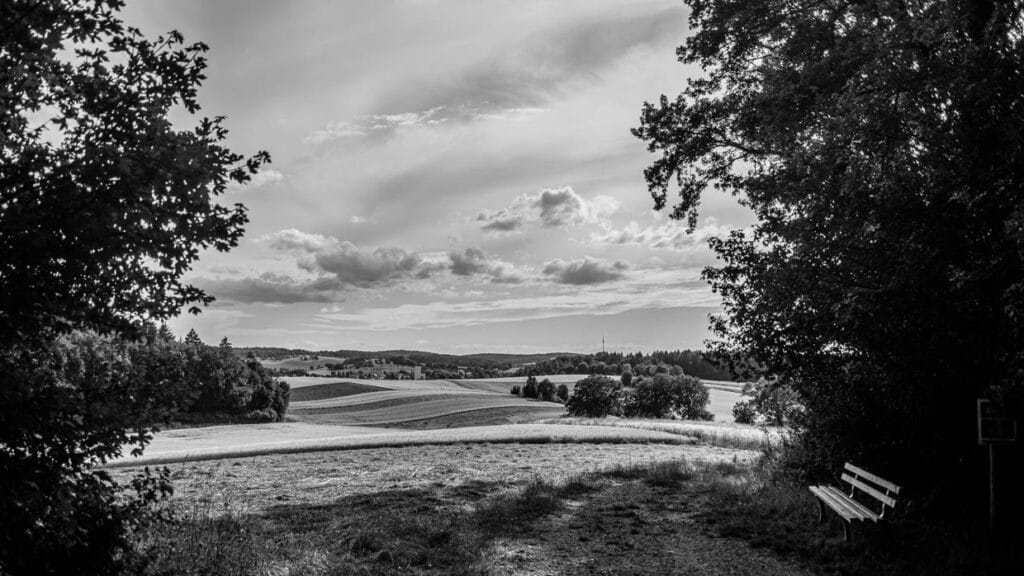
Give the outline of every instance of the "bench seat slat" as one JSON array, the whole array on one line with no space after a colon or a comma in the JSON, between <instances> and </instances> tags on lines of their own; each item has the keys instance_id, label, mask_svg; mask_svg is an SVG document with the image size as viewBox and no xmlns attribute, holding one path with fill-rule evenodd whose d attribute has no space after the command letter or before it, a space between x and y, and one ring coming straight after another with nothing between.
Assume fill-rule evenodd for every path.
<instances>
[{"instance_id":1,"label":"bench seat slat","mask_svg":"<svg viewBox=\"0 0 1024 576\"><path fill-rule=\"evenodd\" d=\"M842 480L847 482L886 505L890 507L895 507L895 500L871 486L850 475L843 473L841 477Z\"/></svg>"},{"instance_id":2,"label":"bench seat slat","mask_svg":"<svg viewBox=\"0 0 1024 576\"><path fill-rule=\"evenodd\" d=\"M841 517L848 522L861 519L861 515L847 504L843 499L827 489L829 487L821 487L823 489L820 495L825 503L837 513Z\"/></svg>"},{"instance_id":3,"label":"bench seat slat","mask_svg":"<svg viewBox=\"0 0 1024 576\"><path fill-rule=\"evenodd\" d=\"M849 498L847 495L835 487L822 485L810 487L811 492L847 521L860 520L864 520L877 521L878 517L875 513L858 502Z\"/></svg>"},{"instance_id":4,"label":"bench seat slat","mask_svg":"<svg viewBox=\"0 0 1024 576\"><path fill-rule=\"evenodd\" d=\"M883 488L887 489L895 495L898 495L901 489L899 486L872 473L866 471L848 462L844 466L846 470L847 470L855 474L860 477L868 480Z\"/></svg>"}]
</instances>

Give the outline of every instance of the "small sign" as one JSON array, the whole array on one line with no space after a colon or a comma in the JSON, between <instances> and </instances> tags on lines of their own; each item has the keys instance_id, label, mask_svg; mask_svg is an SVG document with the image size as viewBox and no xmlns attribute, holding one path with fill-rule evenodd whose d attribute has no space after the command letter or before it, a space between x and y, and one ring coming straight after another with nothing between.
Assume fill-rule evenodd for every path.
<instances>
[{"instance_id":1,"label":"small sign","mask_svg":"<svg viewBox=\"0 0 1024 576\"><path fill-rule=\"evenodd\" d=\"M986 399L977 399L978 415L978 441L979 445L1017 442L1017 423L1015 419L1007 417L1001 406Z\"/></svg>"}]
</instances>

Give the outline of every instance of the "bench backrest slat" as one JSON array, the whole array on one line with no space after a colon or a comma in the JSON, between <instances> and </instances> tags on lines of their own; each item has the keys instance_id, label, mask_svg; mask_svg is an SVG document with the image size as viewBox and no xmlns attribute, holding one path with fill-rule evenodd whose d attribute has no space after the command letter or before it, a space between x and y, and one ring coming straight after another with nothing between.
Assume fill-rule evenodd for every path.
<instances>
[{"instance_id":1,"label":"bench backrest slat","mask_svg":"<svg viewBox=\"0 0 1024 576\"><path fill-rule=\"evenodd\" d=\"M845 469L860 477L870 481L896 495L901 491L899 486L880 477L864 470L850 463L845 463Z\"/></svg>"},{"instance_id":2,"label":"bench backrest slat","mask_svg":"<svg viewBox=\"0 0 1024 576\"><path fill-rule=\"evenodd\" d=\"M843 473L841 479L845 481L888 506L893 508L895 505L895 500L871 486L848 474Z\"/></svg>"}]
</instances>

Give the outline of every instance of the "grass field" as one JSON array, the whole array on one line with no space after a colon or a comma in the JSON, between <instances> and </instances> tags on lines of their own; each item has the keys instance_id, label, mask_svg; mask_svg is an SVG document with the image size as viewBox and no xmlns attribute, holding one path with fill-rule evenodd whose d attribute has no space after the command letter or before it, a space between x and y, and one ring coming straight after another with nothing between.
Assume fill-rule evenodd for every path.
<instances>
[{"instance_id":1,"label":"grass field","mask_svg":"<svg viewBox=\"0 0 1024 576\"><path fill-rule=\"evenodd\" d=\"M275 456L170 465L177 490L168 508L181 522L151 531L143 542L159 568L184 573L288 574L316 575L347 574L469 574L633 574L645 576L682 573L791 575L807 574L799 566L737 542L708 536L692 522L693 498L679 489L707 469L722 475L737 474L756 454L710 447L630 444L600 445L475 445L469 444ZM114 473L127 478L131 469Z\"/></svg>"},{"instance_id":2,"label":"grass field","mask_svg":"<svg viewBox=\"0 0 1024 576\"><path fill-rule=\"evenodd\" d=\"M397 446L461 443L535 443L568 442L614 443L629 442L680 444L693 442L696 437L715 444L750 447L757 446L756 432L749 429L711 428L699 423L688 425L666 422L624 424L614 419L591 421L564 419L563 405L509 395L510 386L525 380L521 378L459 381L445 380L400 381L396 380L358 380L321 377L287 377L293 389L287 423L233 425L160 431L140 459L123 458L110 464L120 466L247 456ZM722 423L731 422L731 405L740 397L734 393L712 388L710 409ZM576 381L578 375L557 375L551 378L561 382Z\"/></svg>"}]
</instances>

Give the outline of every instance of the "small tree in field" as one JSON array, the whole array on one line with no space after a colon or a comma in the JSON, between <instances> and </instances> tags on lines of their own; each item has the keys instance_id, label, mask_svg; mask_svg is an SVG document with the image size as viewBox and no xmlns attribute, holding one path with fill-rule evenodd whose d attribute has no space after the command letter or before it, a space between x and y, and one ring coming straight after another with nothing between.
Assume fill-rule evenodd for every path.
<instances>
[{"instance_id":1,"label":"small tree in field","mask_svg":"<svg viewBox=\"0 0 1024 576\"><path fill-rule=\"evenodd\" d=\"M541 400L551 402L549 401L554 401L555 395L555 385L548 379L546 378L538 384L537 389L538 396Z\"/></svg>"},{"instance_id":2,"label":"small tree in field","mask_svg":"<svg viewBox=\"0 0 1024 576\"><path fill-rule=\"evenodd\" d=\"M596 375L585 378L576 383L574 390L566 405L567 413L573 416L596 417L603 417L611 415L617 415L621 413L621 384L607 377Z\"/></svg>"},{"instance_id":3,"label":"small tree in field","mask_svg":"<svg viewBox=\"0 0 1024 576\"><path fill-rule=\"evenodd\" d=\"M528 376L527 381L523 389L523 398L530 398L534 399L538 398L538 385L535 376L531 375L532 376Z\"/></svg>"},{"instance_id":4,"label":"small tree in field","mask_svg":"<svg viewBox=\"0 0 1024 576\"><path fill-rule=\"evenodd\" d=\"M519 396L521 393L521 389L519 385L513 385L510 391L511 394L514 395Z\"/></svg>"},{"instance_id":5,"label":"small tree in field","mask_svg":"<svg viewBox=\"0 0 1024 576\"><path fill-rule=\"evenodd\" d=\"M569 396L569 390L566 384L563 383L558 385L556 395L559 400L564 403L568 400Z\"/></svg>"}]
</instances>

